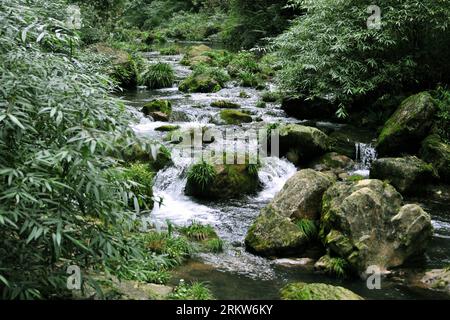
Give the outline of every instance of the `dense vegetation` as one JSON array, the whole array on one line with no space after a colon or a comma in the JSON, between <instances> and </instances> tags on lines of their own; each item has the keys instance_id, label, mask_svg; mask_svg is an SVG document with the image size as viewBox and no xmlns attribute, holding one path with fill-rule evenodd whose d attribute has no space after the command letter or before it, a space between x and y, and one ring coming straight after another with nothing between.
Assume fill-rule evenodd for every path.
<instances>
[{"instance_id":1,"label":"dense vegetation","mask_svg":"<svg viewBox=\"0 0 450 320\"><path fill-rule=\"evenodd\" d=\"M179 90L186 93L217 92L232 81L238 85L264 91L257 106L261 108L289 97L307 101L326 101L342 119L362 111L379 115L377 126L384 124L384 111L389 116L394 112L391 102L421 91L430 91L438 109L426 134L437 134L439 146L450 142L450 75L448 56L450 49L450 0L379 0L382 13L380 28L367 28L369 0L290 0L93 0L3 0L0 5L0 293L3 299L43 299L72 296L66 285L67 267L75 265L81 268L86 285L103 294L102 288L95 276L105 274L125 280L164 284L170 280L170 269L182 263L196 251L223 252L224 244L212 227L197 223L181 228L145 232L139 218L164 201L153 197L153 180L156 173L170 162L170 152L163 147L155 160L150 155L151 146L141 141L130 128L134 116L115 93L141 85L154 89L172 87L178 80L172 67L163 62L147 63L140 52L157 50L166 55L184 54L183 63L194 71L179 83ZM203 192L218 178L218 171L211 164L200 162L190 168L186 178ZM254 121L251 115L237 110L240 106L231 102L219 101L212 103L225 123L237 125ZM174 299L211 299L213 294L201 283L182 284L168 297ZM309 242L319 239L318 221L302 219L294 223ZM172 107L169 101L153 101L144 106L143 113L171 117ZM227 168L229 176L237 177L244 172L251 188L256 189L259 165L247 165L243 170ZM343 277L348 273L347 261L333 256L324 272ZM67 6L76 3L81 9L81 28L69 28ZM181 41L206 41L220 44L221 50L203 46L187 49L177 44ZM279 85L276 93L266 86L269 80ZM164 126L159 131L173 131L180 127ZM237 183L238 178L219 177Z\"/></svg>"}]
</instances>

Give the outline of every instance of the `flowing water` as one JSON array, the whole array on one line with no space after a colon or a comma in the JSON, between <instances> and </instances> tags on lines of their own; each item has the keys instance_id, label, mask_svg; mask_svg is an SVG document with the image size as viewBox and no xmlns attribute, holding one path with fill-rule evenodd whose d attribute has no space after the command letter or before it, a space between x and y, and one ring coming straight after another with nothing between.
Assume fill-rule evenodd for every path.
<instances>
[{"instance_id":1,"label":"flowing water","mask_svg":"<svg viewBox=\"0 0 450 320\"><path fill-rule=\"evenodd\" d=\"M390 279L383 280L382 290L369 290L363 280L339 280L315 273L310 265L285 267L275 261L249 254L244 247L244 240L247 230L261 210L283 186L286 182L298 169L285 159L269 158L264 159L259 174L263 187L258 194L238 200L215 202L199 201L185 195L186 173L194 160L181 156L174 152L173 165L159 172L155 180L154 195L164 199L163 205L154 209L150 218L160 226L164 226L167 220L177 225L186 225L193 221L211 224L215 227L219 235L226 243L224 252L220 254L200 254L187 264L176 271L174 277L174 285L181 279L208 282L215 296L220 299L279 299L279 289L288 283L296 281L329 283L346 287L369 299L398 299L431 298L434 294L411 289L401 281ZM252 89L232 85L216 93L206 94L185 94L178 91L177 87L159 90L150 90L140 89L124 93L124 99L138 110L147 102L156 99L169 99L173 106L172 122L182 128L193 128L207 125L222 131L234 127L221 124L218 114L220 110L210 107L211 102L225 99L240 104L245 111L252 115L254 123L242 125L246 128L259 128L263 123L282 122L300 123L300 121L287 117L277 104L268 103L266 108L256 108L261 93ZM424 261L415 261L411 268L440 267L450 264L450 207L448 203L430 202L425 199L418 200L433 215L433 223L436 230L436 234ZM351 173L357 173L367 177L371 162L376 158L376 152L370 144L357 142L357 164ZM166 123L152 121L142 116L141 121L133 127L139 135L155 140L163 141L166 133L158 132L154 129ZM189 74L190 70L179 63L181 56L162 56L157 53L148 53L147 58L151 61L162 61L172 64L179 81ZM317 123L318 128L322 126L339 130L341 126L328 123ZM240 92L245 92L247 97L243 98ZM238 146L246 141L237 141Z\"/></svg>"}]
</instances>

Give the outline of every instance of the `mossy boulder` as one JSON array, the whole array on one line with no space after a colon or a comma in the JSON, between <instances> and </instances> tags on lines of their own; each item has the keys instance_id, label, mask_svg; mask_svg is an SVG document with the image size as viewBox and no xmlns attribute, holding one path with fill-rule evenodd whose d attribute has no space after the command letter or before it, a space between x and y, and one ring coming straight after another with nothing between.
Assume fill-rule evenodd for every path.
<instances>
[{"instance_id":1,"label":"mossy boulder","mask_svg":"<svg viewBox=\"0 0 450 320\"><path fill-rule=\"evenodd\" d=\"M249 230L245 241L248 250L260 255L269 256L276 256L294 254L300 254L305 250L312 239L303 229L296 224L297 221L306 220L312 223L320 218L321 206L321 200L324 193L332 184L335 181L330 176L310 169L300 171L287 181L284 187L260 214Z\"/></svg>"},{"instance_id":2,"label":"mossy boulder","mask_svg":"<svg viewBox=\"0 0 450 320\"><path fill-rule=\"evenodd\" d=\"M290 161L296 164L302 164L307 163L315 158L324 154L329 150L329 137L323 132L317 128L293 124L289 124L287 125L282 125L278 127L279 133L280 155L286 155Z\"/></svg>"},{"instance_id":3,"label":"mossy boulder","mask_svg":"<svg viewBox=\"0 0 450 320\"><path fill-rule=\"evenodd\" d=\"M124 88L132 88L137 86L138 82L139 74L143 71L144 67L144 62L142 58L138 55L134 55L130 54L123 50L113 48L103 43L99 43L93 46L92 45L92 50L101 54L109 58L110 62L110 66L108 73L115 82L120 86Z\"/></svg>"},{"instance_id":4,"label":"mossy boulder","mask_svg":"<svg viewBox=\"0 0 450 320\"><path fill-rule=\"evenodd\" d=\"M153 101L146 103L142 109L142 112L147 116L151 116L157 121L168 121L172 113L172 105L170 101L166 100L153 100Z\"/></svg>"},{"instance_id":5,"label":"mossy boulder","mask_svg":"<svg viewBox=\"0 0 450 320\"><path fill-rule=\"evenodd\" d=\"M319 283L314 283L310 284L304 283L293 283L288 285L281 290L281 299L284 300L363 300L363 298L351 291L342 287Z\"/></svg>"},{"instance_id":6,"label":"mossy boulder","mask_svg":"<svg viewBox=\"0 0 450 320\"><path fill-rule=\"evenodd\" d=\"M407 156L409 157L397 158L382 158L373 162L370 172L370 178L388 181L402 194L413 194L421 191L424 187L435 179L436 173L432 165L428 164L414 156Z\"/></svg>"},{"instance_id":7,"label":"mossy boulder","mask_svg":"<svg viewBox=\"0 0 450 320\"><path fill-rule=\"evenodd\" d=\"M433 120L437 109L434 99L429 92L423 92L412 96L403 101L401 105L385 124L383 129L377 140L377 150L381 156L398 155L404 153L415 153L419 150L421 141L427 136L433 124Z\"/></svg>"},{"instance_id":8,"label":"mossy boulder","mask_svg":"<svg viewBox=\"0 0 450 320\"><path fill-rule=\"evenodd\" d=\"M439 177L446 183L450 183L450 145L444 143L438 135L431 135L425 139L422 143L422 147L420 153L421 158L428 162L433 164L434 168L438 171Z\"/></svg>"},{"instance_id":9,"label":"mossy boulder","mask_svg":"<svg viewBox=\"0 0 450 320\"><path fill-rule=\"evenodd\" d=\"M219 100L211 103L211 106L216 108L227 109L237 109L241 107L239 104L230 101L224 100Z\"/></svg>"},{"instance_id":10,"label":"mossy boulder","mask_svg":"<svg viewBox=\"0 0 450 320\"><path fill-rule=\"evenodd\" d=\"M344 258L354 270L362 274L366 271L369 266L377 266L382 270L402 265L407 258L423 252L432 236L433 230L430 216L419 205L408 205L402 206L402 196L389 184L379 180L368 179L355 182L338 182L326 191L323 197L320 238L324 244L334 255Z\"/></svg>"},{"instance_id":11,"label":"mossy boulder","mask_svg":"<svg viewBox=\"0 0 450 320\"><path fill-rule=\"evenodd\" d=\"M239 198L246 195L255 193L259 189L260 183L257 171L253 170L254 165L242 164L210 164L205 162L197 164L190 168L186 185L185 192L188 195L203 199L208 199L210 200Z\"/></svg>"},{"instance_id":12,"label":"mossy boulder","mask_svg":"<svg viewBox=\"0 0 450 320\"><path fill-rule=\"evenodd\" d=\"M188 93L213 93L221 90L222 88L221 84L214 77L210 75L204 74L195 74L191 75L180 83L179 88L180 91Z\"/></svg>"},{"instance_id":13,"label":"mossy boulder","mask_svg":"<svg viewBox=\"0 0 450 320\"><path fill-rule=\"evenodd\" d=\"M271 202L270 205L279 215L293 219L305 219L316 220L320 219L322 197L325 192L335 181L331 176L324 173L318 172L311 169L306 169L298 172L286 182L283 188L274 198Z\"/></svg>"},{"instance_id":14,"label":"mossy boulder","mask_svg":"<svg viewBox=\"0 0 450 320\"><path fill-rule=\"evenodd\" d=\"M248 114L240 111L228 109L227 109L220 111L220 118L227 124L234 125L238 125L244 123L250 123L253 121L252 117Z\"/></svg>"},{"instance_id":15,"label":"mossy boulder","mask_svg":"<svg viewBox=\"0 0 450 320\"><path fill-rule=\"evenodd\" d=\"M318 171L333 171L339 173L354 167L355 164L353 160L348 157L344 155L339 154L335 152L330 152L320 157L309 164L310 167Z\"/></svg>"},{"instance_id":16,"label":"mossy boulder","mask_svg":"<svg viewBox=\"0 0 450 320\"><path fill-rule=\"evenodd\" d=\"M296 254L303 252L309 242L308 238L302 230L289 218L281 215L269 205L261 211L261 213L249 229L245 239L245 243L247 250L256 254L264 256L280 256Z\"/></svg>"},{"instance_id":17,"label":"mossy boulder","mask_svg":"<svg viewBox=\"0 0 450 320\"><path fill-rule=\"evenodd\" d=\"M204 54L213 51L213 49L205 45L197 45L199 46L194 46L190 48L189 48L184 57L182 60L182 64L186 65L195 66L196 64L203 63L208 63L212 61L212 59Z\"/></svg>"}]
</instances>

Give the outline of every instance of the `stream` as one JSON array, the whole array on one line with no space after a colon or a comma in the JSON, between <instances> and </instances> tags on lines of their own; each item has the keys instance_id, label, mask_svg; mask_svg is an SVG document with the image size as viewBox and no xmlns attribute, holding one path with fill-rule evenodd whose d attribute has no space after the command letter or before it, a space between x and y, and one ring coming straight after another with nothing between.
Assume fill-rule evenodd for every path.
<instances>
[{"instance_id":1,"label":"stream","mask_svg":"<svg viewBox=\"0 0 450 320\"><path fill-rule=\"evenodd\" d=\"M185 265L175 270L172 284L178 284L179 280L207 282L217 299L279 299L279 290L288 283L297 281L308 282L320 282L343 286L368 299L423 299L440 297L435 293L411 287L401 279L394 277L383 279L381 290L369 290L365 282L359 279L341 280L315 273L310 265L283 266L277 261L256 256L245 251L244 240L247 230L264 206L271 200L289 178L296 173L297 168L285 159L275 158L267 158L263 160L259 175L263 188L258 194L237 200L214 202L199 201L184 195L187 169L194 163L192 159L174 155L173 165L159 172L155 179L154 188L154 196L164 198L163 206L154 208L151 219L163 226L168 220L177 225L189 224L193 221L212 224L226 244L223 254L200 253ZM239 104L253 116L254 122L242 126L246 128L259 128L265 123L281 122L303 123L296 119L287 117L277 103L267 103L267 108L257 108L256 103L260 100L261 92L254 89L243 88L231 83L228 87L216 93L205 94L201 93L185 94L179 91L176 85L172 88L157 90L139 89L122 93L129 106L139 109L147 102L156 99L166 99L172 102L173 109L172 122L182 128L208 126L223 130L233 126L221 125L218 116L220 109L210 107L210 103L217 100L228 100ZM410 201L419 202L432 216L435 234L425 257L409 262L404 268L408 270L439 268L450 265L450 204L428 199L414 199ZM376 152L367 139L363 139L354 145L358 155L355 168L350 171L368 177L370 162L376 158ZM154 129L168 123L155 122L141 115L141 121L133 126L138 135L162 142L167 133L158 132ZM148 60L170 63L173 67L179 81L190 74L189 68L180 64L181 56L161 56L158 52L146 53ZM342 126L329 123L317 123L317 127L325 126L330 130L340 130ZM240 92L245 92L248 98L241 97Z\"/></svg>"}]
</instances>

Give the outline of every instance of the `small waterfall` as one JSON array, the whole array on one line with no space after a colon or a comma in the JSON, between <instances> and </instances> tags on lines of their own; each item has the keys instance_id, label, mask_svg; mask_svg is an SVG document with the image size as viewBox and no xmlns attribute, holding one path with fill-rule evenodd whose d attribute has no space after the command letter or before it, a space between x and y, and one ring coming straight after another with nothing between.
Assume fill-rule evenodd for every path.
<instances>
[{"instance_id":1,"label":"small waterfall","mask_svg":"<svg viewBox=\"0 0 450 320\"><path fill-rule=\"evenodd\" d=\"M362 175L360 176L368 177L370 173L370 169L372 162L376 160L378 155L375 148L372 144L360 143L355 143L356 153L356 165L355 170L351 173Z\"/></svg>"},{"instance_id":2,"label":"small waterfall","mask_svg":"<svg viewBox=\"0 0 450 320\"><path fill-rule=\"evenodd\" d=\"M287 180L294 175L297 171L296 167L290 162L284 159L273 157L264 159L262 167L259 172L259 178L263 185L263 190L259 194L257 198L258 201L268 201L272 199L283 187Z\"/></svg>"},{"instance_id":3,"label":"small waterfall","mask_svg":"<svg viewBox=\"0 0 450 320\"><path fill-rule=\"evenodd\" d=\"M156 205L152 213L152 219L156 220L155 222L160 224L164 223L168 220L177 225L184 225L194 220L206 224L215 224L217 221L213 213L214 210L204 205L199 204L195 202L190 198L184 194L184 189L187 181L186 172L191 165L193 160L187 157L178 156L173 158L174 165L158 173L155 179L153 190L155 198L161 198L163 201L161 206Z\"/></svg>"}]
</instances>

